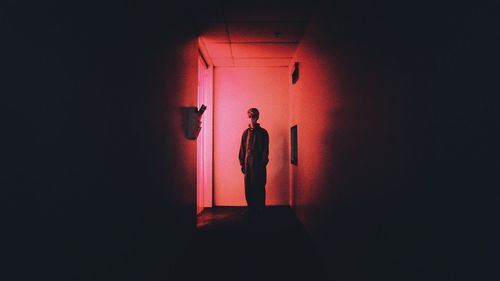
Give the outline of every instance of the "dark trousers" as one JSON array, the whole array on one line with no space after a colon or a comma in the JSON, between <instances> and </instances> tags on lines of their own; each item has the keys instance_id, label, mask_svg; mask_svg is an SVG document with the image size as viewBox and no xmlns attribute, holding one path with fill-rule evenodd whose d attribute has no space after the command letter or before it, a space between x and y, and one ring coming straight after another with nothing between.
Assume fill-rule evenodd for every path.
<instances>
[{"instance_id":1,"label":"dark trousers","mask_svg":"<svg viewBox=\"0 0 500 281\"><path fill-rule=\"evenodd\" d=\"M267 175L266 169L265 165L259 165L255 160L252 154L247 152L247 156L245 168L245 175L244 179L245 187L245 195L248 207L251 209L259 209L265 207L265 187Z\"/></svg>"},{"instance_id":2,"label":"dark trousers","mask_svg":"<svg viewBox=\"0 0 500 281\"><path fill-rule=\"evenodd\" d=\"M245 195L248 207L252 209L257 209L264 208L265 204L265 185L263 184L253 184L246 181L245 182Z\"/></svg>"}]
</instances>

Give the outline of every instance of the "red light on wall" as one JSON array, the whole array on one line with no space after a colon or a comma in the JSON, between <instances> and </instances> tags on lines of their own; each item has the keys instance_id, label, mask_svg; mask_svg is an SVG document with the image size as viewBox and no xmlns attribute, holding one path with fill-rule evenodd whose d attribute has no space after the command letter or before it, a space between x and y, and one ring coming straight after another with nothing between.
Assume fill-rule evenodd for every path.
<instances>
[{"instance_id":1,"label":"red light on wall","mask_svg":"<svg viewBox=\"0 0 500 281\"><path fill-rule=\"evenodd\" d=\"M283 67L223 67L215 69L214 82L214 182L215 204L225 206L246 206L244 191L243 175L240 170L238 158L238 154L242 133L247 128L249 121L246 113L249 107L257 107L260 112L260 118L258 122L268 131L270 139L269 144L269 163L267 169L266 204L271 205L288 205L289 161L288 145L289 141L288 100L288 69Z\"/></svg>"}]
</instances>

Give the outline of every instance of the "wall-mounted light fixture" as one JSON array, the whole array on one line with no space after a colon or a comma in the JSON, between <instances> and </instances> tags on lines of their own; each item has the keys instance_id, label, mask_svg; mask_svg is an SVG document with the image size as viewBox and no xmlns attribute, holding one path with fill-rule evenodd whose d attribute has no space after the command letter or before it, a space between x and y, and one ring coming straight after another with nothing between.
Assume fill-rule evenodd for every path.
<instances>
[{"instance_id":1,"label":"wall-mounted light fixture","mask_svg":"<svg viewBox=\"0 0 500 281\"><path fill-rule=\"evenodd\" d=\"M204 105L202 105L199 110L195 107L189 108L188 116L187 133L187 138L190 139L195 140L199 134L199 133L201 129L201 119L202 115L206 109L207 107Z\"/></svg>"}]
</instances>

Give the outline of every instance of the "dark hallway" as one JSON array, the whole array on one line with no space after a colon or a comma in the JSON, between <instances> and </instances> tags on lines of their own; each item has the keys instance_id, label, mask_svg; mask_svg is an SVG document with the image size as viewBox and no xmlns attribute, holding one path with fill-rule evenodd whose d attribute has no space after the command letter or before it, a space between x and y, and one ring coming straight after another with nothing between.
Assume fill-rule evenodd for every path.
<instances>
[{"instance_id":1,"label":"dark hallway","mask_svg":"<svg viewBox=\"0 0 500 281\"><path fill-rule=\"evenodd\" d=\"M324 280L325 278L321 262L305 230L289 207L269 207L257 217L245 216L245 207L216 207L204 210L198 220L198 230L196 234L195 242L191 244L190 248L179 262L176 272L179 276L188 280L196 280L209 277L218 280ZM193 257L199 258L193 265Z\"/></svg>"},{"instance_id":2,"label":"dark hallway","mask_svg":"<svg viewBox=\"0 0 500 281\"><path fill-rule=\"evenodd\" d=\"M48 1L4 1L0 4L1 58L1 163L0 195L5 218L2 222L2 280L211 280L244 280L263 275L272 280L393 281L467 281L498 280L499 248L498 113L498 4L494 1L415 1L222 1ZM291 126L298 125L298 166L284 158L280 178L289 179L289 193L277 194L275 203L290 202L291 207L270 207L260 222L243 221L240 208L215 209L204 214L207 224L197 225L197 142L185 137L186 109L196 106L200 21L227 14L227 6L236 6L242 13L217 23L222 26L234 23L255 26L246 16L279 16L282 11L312 13L302 36L286 58L290 65L298 61L301 74L294 84L290 74L283 78L285 106L269 103L261 118L272 115L272 108L285 108L282 119L287 137ZM234 159L221 174L241 175L234 151ZM271 142L277 150L288 156L288 142ZM286 33L272 34L283 41ZM288 74L290 67L274 75ZM236 116L221 116L231 122ZM244 100L234 92L233 100ZM283 183L271 182L269 188ZM220 137L234 140L234 135ZM247 271L247 264L257 267Z\"/></svg>"}]
</instances>

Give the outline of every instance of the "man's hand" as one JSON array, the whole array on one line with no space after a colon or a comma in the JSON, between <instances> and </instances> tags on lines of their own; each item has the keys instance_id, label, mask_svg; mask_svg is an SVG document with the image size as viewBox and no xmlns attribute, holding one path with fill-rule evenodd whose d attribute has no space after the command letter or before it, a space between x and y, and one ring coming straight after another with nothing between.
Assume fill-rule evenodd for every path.
<instances>
[{"instance_id":1,"label":"man's hand","mask_svg":"<svg viewBox=\"0 0 500 281\"><path fill-rule=\"evenodd\" d=\"M244 175L245 173L245 167L243 166L241 166L241 170Z\"/></svg>"}]
</instances>

